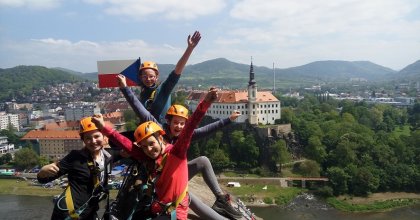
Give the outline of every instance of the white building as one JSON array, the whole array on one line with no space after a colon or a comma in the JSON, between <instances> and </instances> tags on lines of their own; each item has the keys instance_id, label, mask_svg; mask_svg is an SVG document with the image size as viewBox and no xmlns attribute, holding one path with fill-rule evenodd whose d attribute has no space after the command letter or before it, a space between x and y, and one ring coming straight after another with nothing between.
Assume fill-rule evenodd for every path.
<instances>
[{"instance_id":1,"label":"white building","mask_svg":"<svg viewBox=\"0 0 420 220\"><path fill-rule=\"evenodd\" d=\"M10 153L14 152L14 144L9 144L8 141L7 137L3 136L0 136L0 154L3 154Z\"/></svg>"},{"instance_id":2,"label":"white building","mask_svg":"<svg viewBox=\"0 0 420 220\"><path fill-rule=\"evenodd\" d=\"M20 124L19 123L19 118L18 114L6 114L5 112L1 112L3 113L0 113L0 130L7 129L9 128L9 125L11 125L19 131Z\"/></svg>"},{"instance_id":3,"label":"white building","mask_svg":"<svg viewBox=\"0 0 420 220\"><path fill-rule=\"evenodd\" d=\"M94 115L95 114L100 114L100 108L99 108L95 105L90 104L88 105L82 104L84 105L80 105L70 106L66 108L65 109L65 120L70 121L76 121L81 119L82 118Z\"/></svg>"},{"instance_id":4,"label":"white building","mask_svg":"<svg viewBox=\"0 0 420 220\"><path fill-rule=\"evenodd\" d=\"M241 112L241 116L235 121L241 123L248 120L250 124L275 124L276 120L281 118L281 105L279 100L269 91L257 91L257 86L254 77L253 66L251 62L250 73L250 79L247 91L220 91L218 98L207 111L206 115L211 117L214 119L220 119L227 118L235 109ZM192 92L187 99L188 105L190 109L195 110L200 100L204 98L207 92L208 91L199 91L195 92Z\"/></svg>"}]
</instances>

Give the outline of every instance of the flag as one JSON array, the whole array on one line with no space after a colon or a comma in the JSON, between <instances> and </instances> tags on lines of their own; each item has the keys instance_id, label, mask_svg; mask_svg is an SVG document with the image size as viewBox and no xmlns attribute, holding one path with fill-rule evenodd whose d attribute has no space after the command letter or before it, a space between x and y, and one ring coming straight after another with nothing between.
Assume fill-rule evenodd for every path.
<instances>
[{"instance_id":1,"label":"flag","mask_svg":"<svg viewBox=\"0 0 420 220\"><path fill-rule=\"evenodd\" d=\"M118 82L116 77L119 73L126 77L128 86L134 86L139 85L138 76L138 72L140 65L140 58L136 60L119 60L101 61L97 61L98 71L98 76L99 88L103 88L118 87Z\"/></svg>"}]
</instances>

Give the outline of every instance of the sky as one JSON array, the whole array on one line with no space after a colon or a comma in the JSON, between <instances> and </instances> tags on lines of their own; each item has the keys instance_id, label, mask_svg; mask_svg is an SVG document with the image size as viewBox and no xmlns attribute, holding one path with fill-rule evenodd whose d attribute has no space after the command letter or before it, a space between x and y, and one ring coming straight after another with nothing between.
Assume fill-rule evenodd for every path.
<instances>
[{"instance_id":1,"label":"sky","mask_svg":"<svg viewBox=\"0 0 420 220\"><path fill-rule=\"evenodd\" d=\"M151 60L163 64L176 64L186 48L188 35L197 30L201 32L202 38L189 60L188 64L196 64L210 59L225 58L238 63L249 64L252 56L253 65L280 68L286 68L303 65L312 62L326 60L369 61L398 71L420 59L420 0L225 0L0 0L0 68L9 68L21 65L37 65L49 67L61 67L84 73L97 71L97 61L134 59Z\"/></svg>"}]
</instances>

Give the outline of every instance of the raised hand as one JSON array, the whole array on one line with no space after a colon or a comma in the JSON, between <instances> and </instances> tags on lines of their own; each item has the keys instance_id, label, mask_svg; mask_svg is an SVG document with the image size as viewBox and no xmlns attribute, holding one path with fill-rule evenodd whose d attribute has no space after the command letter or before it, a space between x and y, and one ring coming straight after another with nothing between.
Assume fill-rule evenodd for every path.
<instances>
[{"instance_id":1,"label":"raised hand","mask_svg":"<svg viewBox=\"0 0 420 220\"><path fill-rule=\"evenodd\" d=\"M239 110L234 110L229 117L230 120L233 121L237 119L241 114Z\"/></svg>"},{"instance_id":2,"label":"raised hand","mask_svg":"<svg viewBox=\"0 0 420 220\"><path fill-rule=\"evenodd\" d=\"M120 88L124 88L127 87L126 77L124 75L120 74L118 74L116 78L117 78L118 82Z\"/></svg>"},{"instance_id":3,"label":"raised hand","mask_svg":"<svg viewBox=\"0 0 420 220\"><path fill-rule=\"evenodd\" d=\"M210 88L208 93L207 94L204 99L207 102L212 103L217 99L218 95L217 92L219 91L215 88L214 87Z\"/></svg>"},{"instance_id":4,"label":"raised hand","mask_svg":"<svg viewBox=\"0 0 420 220\"><path fill-rule=\"evenodd\" d=\"M187 39L188 47L190 47L194 48L199 42L201 38L201 35L199 31L195 31L192 37L191 36L190 34L188 37L188 41Z\"/></svg>"},{"instance_id":5,"label":"raised hand","mask_svg":"<svg viewBox=\"0 0 420 220\"><path fill-rule=\"evenodd\" d=\"M105 124L102 114L94 114L96 115L92 116L92 123L94 123L99 130L102 130L104 128Z\"/></svg>"}]
</instances>

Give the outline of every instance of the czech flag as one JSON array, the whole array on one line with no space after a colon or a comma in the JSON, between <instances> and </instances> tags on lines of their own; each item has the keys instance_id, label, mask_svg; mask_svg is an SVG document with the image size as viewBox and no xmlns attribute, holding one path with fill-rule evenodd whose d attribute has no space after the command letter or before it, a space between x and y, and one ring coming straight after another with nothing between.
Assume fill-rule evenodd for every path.
<instances>
[{"instance_id":1,"label":"czech flag","mask_svg":"<svg viewBox=\"0 0 420 220\"><path fill-rule=\"evenodd\" d=\"M139 85L138 76L138 72L141 64L140 58L136 60L119 60L101 61L97 61L98 71L98 76L99 88L105 88L118 87L117 75L122 74L126 77L128 86L135 86Z\"/></svg>"}]
</instances>

